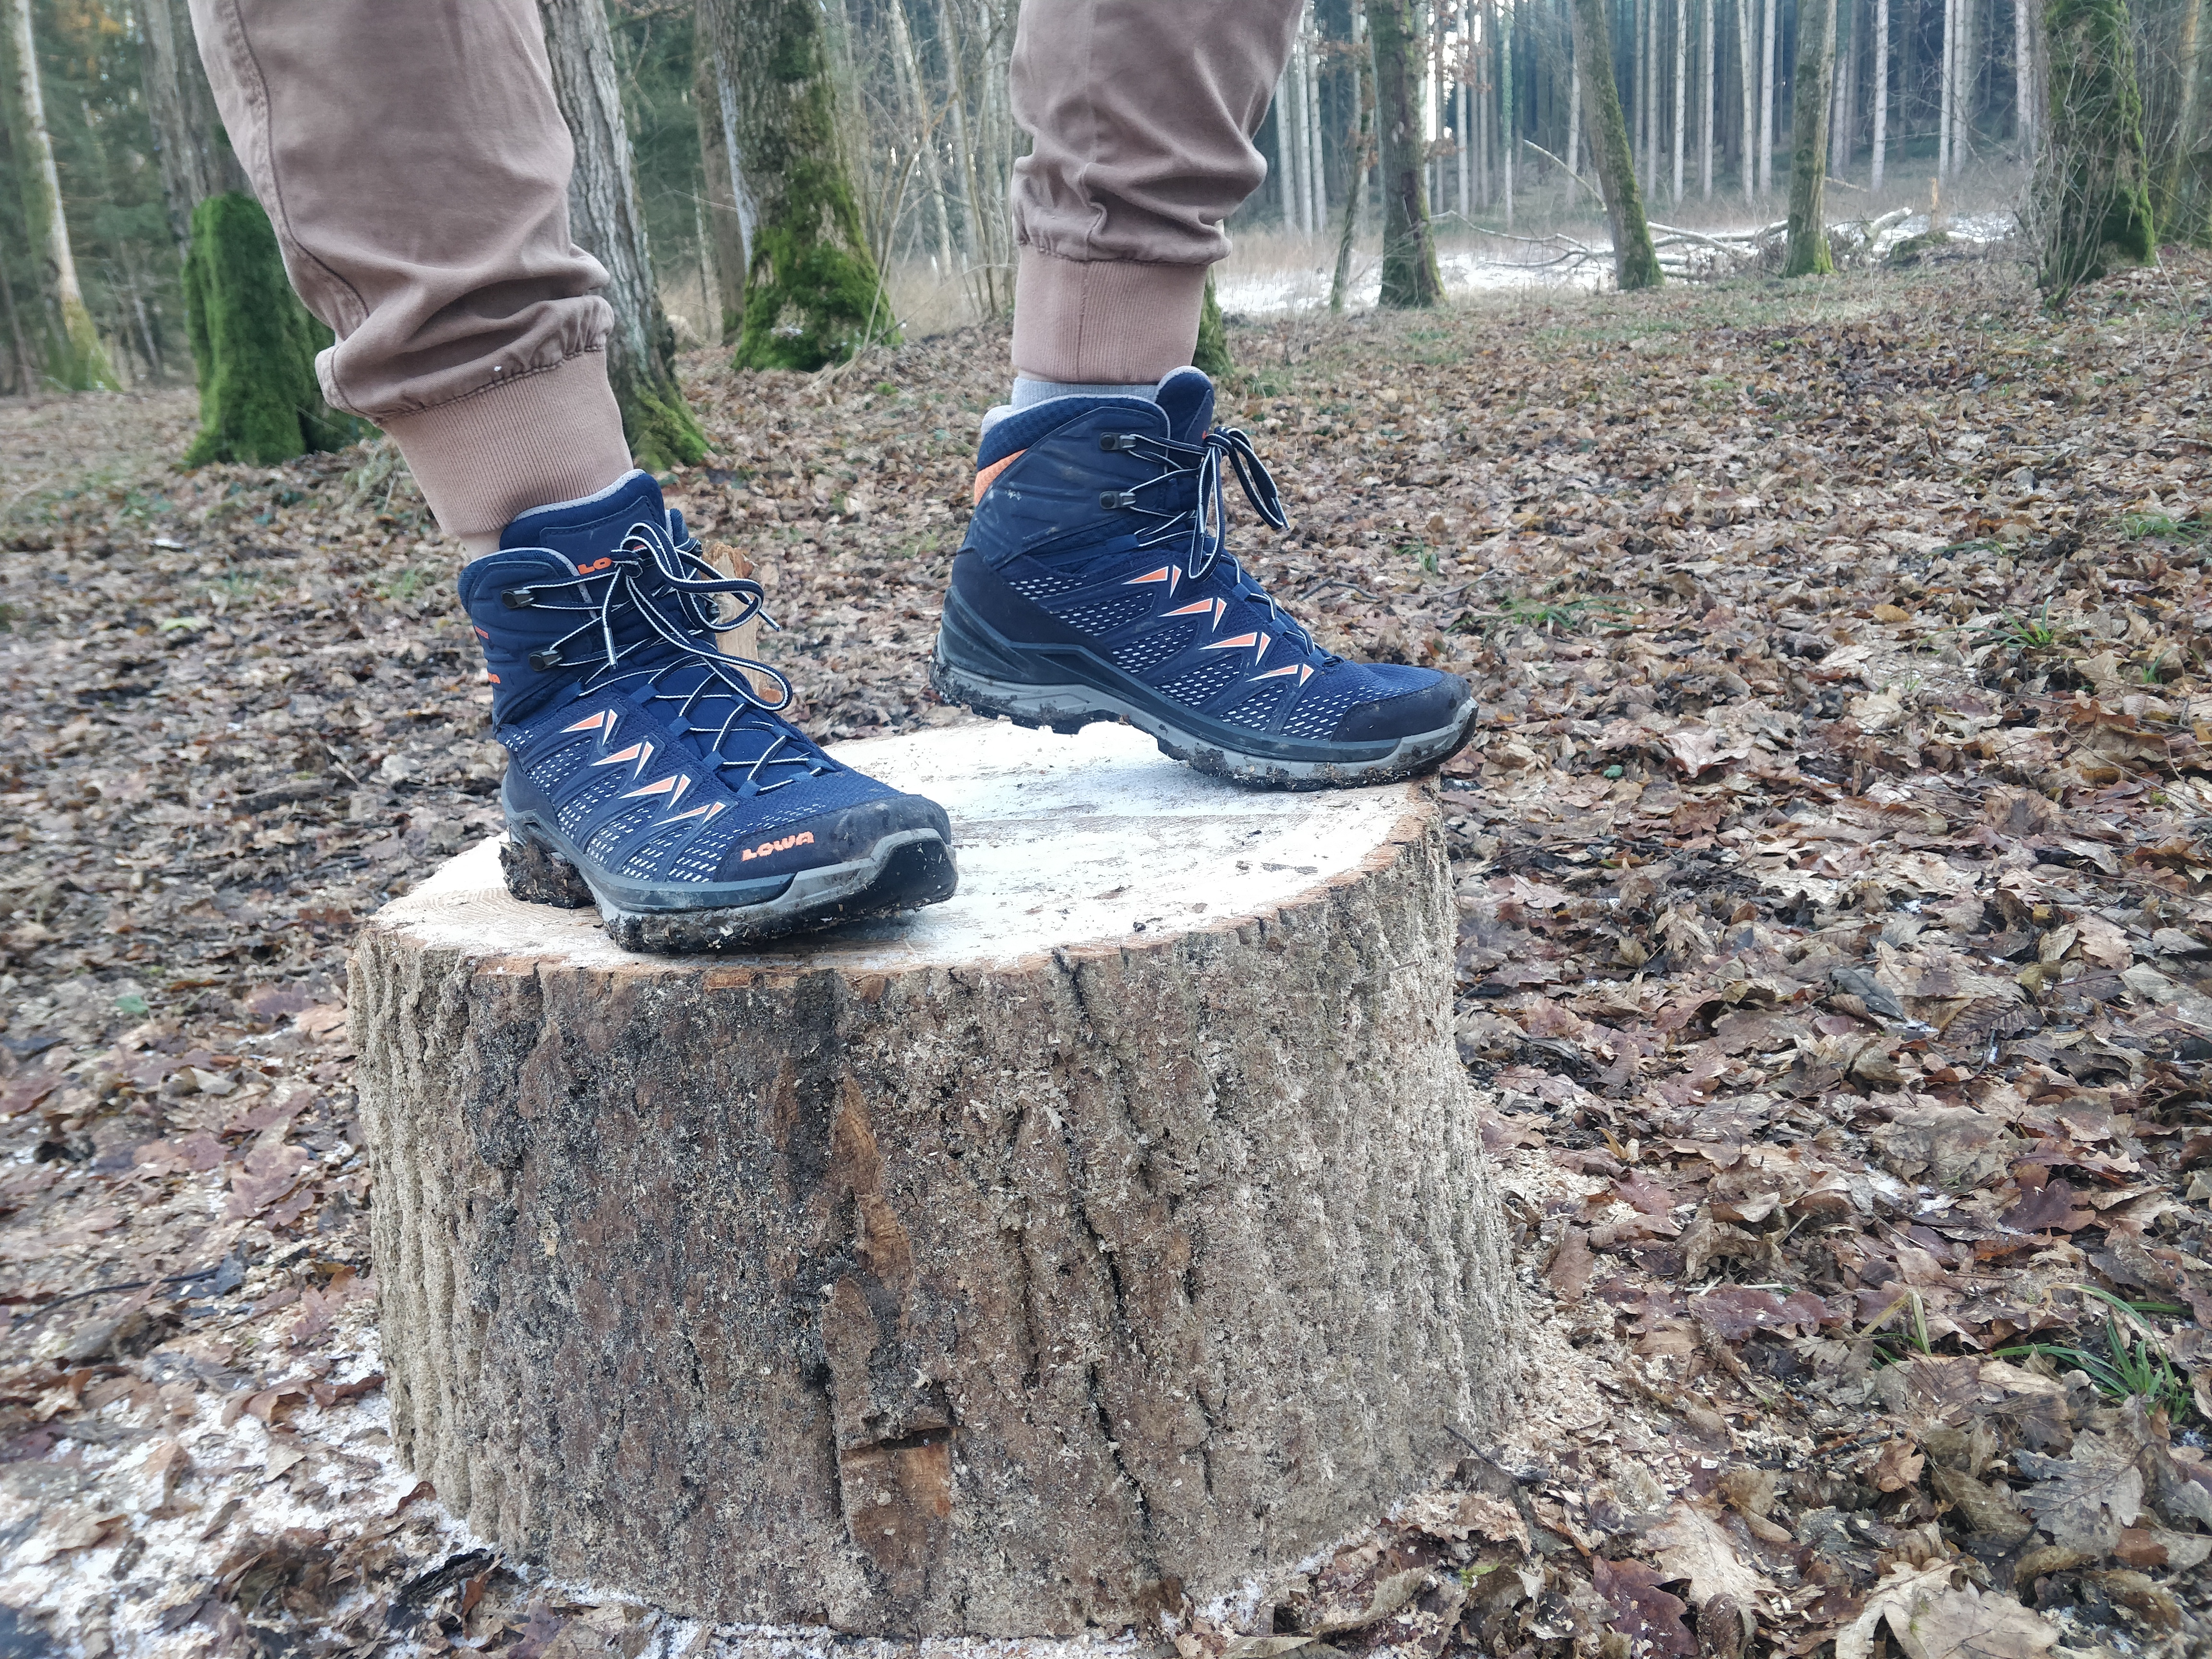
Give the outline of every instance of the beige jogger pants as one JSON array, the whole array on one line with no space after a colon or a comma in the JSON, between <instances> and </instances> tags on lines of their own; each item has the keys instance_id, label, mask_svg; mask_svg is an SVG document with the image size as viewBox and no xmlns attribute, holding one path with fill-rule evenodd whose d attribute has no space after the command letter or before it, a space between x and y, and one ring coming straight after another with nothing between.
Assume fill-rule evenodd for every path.
<instances>
[{"instance_id":1,"label":"beige jogger pants","mask_svg":"<svg viewBox=\"0 0 2212 1659\"><path fill-rule=\"evenodd\" d=\"M566 202L573 149L552 92L538 10L532 0L190 0L198 40L227 130L275 227L294 287L338 338L317 363L328 401L372 420L393 437L447 533L483 537L529 507L591 494L630 464L603 356L611 315L596 293L606 273L569 239ZM1012 65L1012 106L1036 147L1017 167L1012 207L1019 258L1013 357L1020 372L1064 381L1146 381L1189 361L1206 268L1228 247L1218 225L1261 181L1264 163L1250 142L1288 53L1300 0L1023 0Z\"/></svg>"}]
</instances>

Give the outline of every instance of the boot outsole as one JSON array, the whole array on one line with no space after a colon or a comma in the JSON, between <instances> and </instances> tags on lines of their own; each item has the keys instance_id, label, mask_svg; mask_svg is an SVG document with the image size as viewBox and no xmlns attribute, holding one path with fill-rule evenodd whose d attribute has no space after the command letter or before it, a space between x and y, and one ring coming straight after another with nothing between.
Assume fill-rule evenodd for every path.
<instances>
[{"instance_id":1,"label":"boot outsole","mask_svg":"<svg viewBox=\"0 0 2212 1659\"><path fill-rule=\"evenodd\" d=\"M1374 759L1355 763L1290 760L1243 752L1178 727L1146 708L1085 684L1029 685L989 678L949 663L939 650L932 663L932 683L942 697L988 718L1005 718L1019 726L1073 735L1091 722L1128 723L1152 737L1162 752L1201 772L1248 786L1297 791L1382 785L1413 777L1433 769L1467 745L1474 733L1478 713L1471 701L1455 721L1435 731L1401 737L1389 751Z\"/></svg>"},{"instance_id":2,"label":"boot outsole","mask_svg":"<svg viewBox=\"0 0 2212 1659\"><path fill-rule=\"evenodd\" d=\"M743 948L763 941L913 910L951 898L957 889L957 873L952 849L933 828L907 829L885 836L860 860L799 872L786 880L779 891L756 902L723 907L645 910L624 908L595 890L587 873L556 835L542 825L510 819L501 860L509 893L521 901L570 908L597 908L608 936L624 951L653 954L692 954Z\"/></svg>"}]
</instances>

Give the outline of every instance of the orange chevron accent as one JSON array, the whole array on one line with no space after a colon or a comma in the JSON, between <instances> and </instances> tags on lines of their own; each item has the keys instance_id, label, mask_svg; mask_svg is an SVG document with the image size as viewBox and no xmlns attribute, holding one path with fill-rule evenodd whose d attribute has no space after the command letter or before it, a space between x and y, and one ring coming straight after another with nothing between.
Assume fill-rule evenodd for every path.
<instances>
[{"instance_id":1,"label":"orange chevron accent","mask_svg":"<svg viewBox=\"0 0 2212 1659\"><path fill-rule=\"evenodd\" d=\"M1290 665L1283 667L1255 674L1251 678L1257 680L1297 675L1311 672L1302 665Z\"/></svg>"},{"instance_id":2,"label":"orange chevron accent","mask_svg":"<svg viewBox=\"0 0 2212 1659\"><path fill-rule=\"evenodd\" d=\"M1302 687L1310 678L1315 672L1311 666L1307 665L1302 665L1300 668L1301 676L1300 684Z\"/></svg>"},{"instance_id":3,"label":"orange chevron accent","mask_svg":"<svg viewBox=\"0 0 2212 1659\"><path fill-rule=\"evenodd\" d=\"M1255 659L1255 664L1263 659L1272 642L1272 635L1261 634Z\"/></svg>"},{"instance_id":4,"label":"orange chevron accent","mask_svg":"<svg viewBox=\"0 0 2212 1659\"><path fill-rule=\"evenodd\" d=\"M1170 582L1172 593L1172 567L1162 567L1155 570L1127 580L1123 585L1142 585L1166 581Z\"/></svg>"},{"instance_id":5,"label":"orange chevron accent","mask_svg":"<svg viewBox=\"0 0 2212 1659\"><path fill-rule=\"evenodd\" d=\"M601 757L592 763L596 767L635 760L636 769L634 776L641 775L651 757L654 745L649 742L640 742L616 753Z\"/></svg>"},{"instance_id":6,"label":"orange chevron accent","mask_svg":"<svg viewBox=\"0 0 2212 1659\"><path fill-rule=\"evenodd\" d=\"M1163 613L1168 617L1175 617L1205 614L1213 611L1218 602L1212 600L1202 600Z\"/></svg>"},{"instance_id":7,"label":"orange chevron accent","mask_svg":"<svg viewBox=\"0 0 2212 1659\"><path fill-rule=\"evenodd\" d=\"M726 803L717 802L704 804L682 812L673 813L660 821L664 824L680 821L703 815L709 819L724 809Z\"/></svg>"},{"instance_id":8,"label":"orange chevron accent","mask_svg":"<svg viewBox=\"0 0 2212 1659\"><path fill-rule=\"evenodd\" d=\"M677 774L627 793L623 798L629 799L666 793L671 796L670 804L679 799L688 787L690 780L687 775Z\"/></svg>"},{"instance_id":9,"label":"orange chevron accent","mask_svg":"<svg viewBox=\"0 0 2212 1659\"><path fill-rule=\"evenodd\" d=\"M606 711L601 711L562 729L566 732L598 730L606 722L608 716Z\"/></svg>"},{"instance_id":10,"label":"orange chevron accent","mask_svg":"<svg viewBox=\"0 0 2212 1659\"><path fill-rule=\"evenodd\" d=\"M1256 632L1244 634L1211 643L1205 648L1211 649L1237 648L1254 645L1261 636Z\"/></svg>"},{"instance_id":11,"label":"orange chevron accent","mask_svg":"<svg viewBox=\"0 0 2212 1659\"><path fill-rule=\"evenodd\" d=\"M1226 609L1226 601L1217 599L1214 603L1213 627L1217 631Z\"/></svg>"},{"instance_id":12,"label":"orange chevron accent","mask_svg":"<svg viewBox=\"0 0 2212 1659\"><path fill-rule=\"evenodd\" d=\"M1180 566L1171 568L1170 581L1170 597L1172 597L1177 587L1183 572Z\"/></svg>"},{"instance_id":13,"label":"orange chevron accent","mask_svg":"<svg viewBox=\"0 0 2212 1659\"><path fill-rule=\"evenodd\" d=\"M1015 452L979 471L975 484L974 501L978 504L988 489L1001 474L1024 453L1026 450Z\"/></svg>"}]
</instances>

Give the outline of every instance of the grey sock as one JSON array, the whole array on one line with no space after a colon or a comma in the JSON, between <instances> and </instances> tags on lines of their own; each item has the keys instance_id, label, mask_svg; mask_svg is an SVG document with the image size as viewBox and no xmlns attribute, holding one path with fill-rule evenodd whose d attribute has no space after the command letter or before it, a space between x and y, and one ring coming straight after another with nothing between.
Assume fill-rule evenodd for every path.
<instances>
[{"instance_id":1,"label":"grey sock","mask_svg":"<svg viewBox=\"0 0 2212 1659\"><path fill-rule=\"evenodd\" d=\"M1013 382L1010 402L1012 409L1020 410L1054 398L1073 396L1097 397L1113 396L1136 398L1152 401L1157 390L1154 384L1060 383L1018 375Z\"/></svg>"}]
</instances>

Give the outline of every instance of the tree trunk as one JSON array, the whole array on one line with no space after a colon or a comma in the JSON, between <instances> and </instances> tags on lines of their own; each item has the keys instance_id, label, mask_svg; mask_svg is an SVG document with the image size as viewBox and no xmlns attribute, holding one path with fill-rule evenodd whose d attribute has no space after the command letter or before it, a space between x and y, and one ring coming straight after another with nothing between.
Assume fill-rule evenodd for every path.
<instances>
[{"instance_id":1,"label":"tree trunk","mask_svg":"<svg viewBox=\"0 0 2212 1659\"><path fill-rule=\"evenodd\" d=\"M1455 71L1457 207L1463 219L1472 220L1474 210L1470 172L1474 148L1474 103L1472 63L1472 24L1473 9L1469 0L1460 0L1456 20L1458 58Z\"/></svg>"},{"instance_id":2,"label":"tree trunk","mask_svg":"<svg viewBox=\"0 0 2212 1659\"><path fill-rule=\"evenodd\" d=\"M1583 94L1582 67L1577 58L1571 65L1567 142L1564 155L1570 174L1579 174L1580 167L1577 154L1581 140L1581 120Z\"/></svg>"},{"instance_id":3,"label":"tree trunk","mask_svg":"<svg viewBox=\"0 0 2212 1659\"><path fill-rule=\"evenodd\" d=\"M1835 0L1798 0L1796 20L1798 48L1792 104L1792 175L1784 276L1829 275L1834 269L1827 241L1823 213L1835 31Z\"/></svg>"},{"instance_id":4,"label":"tree trunk","mask_svg":"<svg viewBox=\"0 0 2212 1659\"><path fill-rule=\"evenodd\" d=\"M697 461L706 452L707 444L676 383L674 334L662 307L653 271L605 12L600 0L539 0L553 87L575 152L568 194L571 234L609 273L602 293L615 318L606 348L607 370L623 420L625 436L635 463L651 471Z\"/></svg>"},{"instance_id":5,"label":"tree trunk","mask_svg":"<svg viewBox=\"0 0 2212 1659\"><path fill-rule=\"evenodd\" d=\"M1373 1520L1460 1456L1454 1433L1493 1439L1524 1341L1500 1206L1452 1034L1453 883L1437 805L1417 784L1345 794L1321 850L1297 798L1219 791L1131 733L1079 760L1012 727L981 727L848 747L851 764L963 804L962 854L984 880L886 939L832 936L721 960L624 955L590 915L510 899L493 841L454 860L363 929L350 968L356 1083L377 1193L372 1227L392 1428L400 1456L497 1548L690 1617L885 1632L1037 1636L1145 1627L1184 1602L1223 1599ZM1083 813L1100 793L1158 802L1158 817L1085 838Z\"/></svg>"},{"instance_id":6,"label":"tree trunk","mask_svg":"<svg viewBox=\"0 0 2212 1659\"><path fill-rule=\"evenodd\" d=\"M1218 302L1213 273L1209 270L1203 292L1200 325L1192 361L1193 365L1217 381L1231 374L1233 364L1225 335L1225 325Z\"/></svg>"},{"instance_id":7,"label":"tree trunk","mask_svg":"<svg viewBox=\"0 0 2212 1659\"><path fill-rule=\"evenodd\" d=\"M1319 85L1320 36L1310 14L1303 67L1304 79L1303 103L1306 125L1307 182L1310 218L1317 236L1326 228L1328 204L1325 153L1322 131Z\"/></svg>"},{"instance_id":8,"label":"tree trunk","mask_svg":"<svg viewBox=\"0 0 2212 1659\"><path fill-rule=\"evenodd\" d=\"M2036 154L2036 132L2031 0L2014 0L2014 58L2015 106L2015 147L2022 161L2033 165ZM2193 19L2202 0L2184 0L2185 8Z\"/></svg>"},{"instance_id":9,"label":"tree trunk","mask_svg":"<svg viewBox=\"0 0 2212 1659\"><path fill-rule=\"evenodd\" d=\"M923 172L923 182L930 198L937 255L944 280L952 280L956 271L940 161L935 115L929 108L903 0L887 0L884 9L890 15L896 64L908 117L912 141L918 148Z\"/></svg>"},{"instance_id":10,"label":"tree trunk","mask_svg":"<svg viewBox=\"0 0 2212 1659\"><path fill-rule=\"evenodd\" d=\"M1758 81L1753 52L1754 0L1736 0L1737 50L1741 111L1738 166L1741 184L1747 205L1755 202L1757 188L1755 158L1755 110Z\"/></svg>"},{"instance_id":11,"label":"tree trunk","mask_svg":"<svg viewBox=\"0 0 2212 1659\"><path fill-rule=\"evenodd\" d=\"M1425 192L1425 166L1420 93L1422 34L1413 13L1413 0L1364 0L1375 75L1379 158L1384 205L1383 240L1379 306L1387 309L1426 307L1438 303L1443 293Z\"/></svg>"},{"instance_id":12,"label":"tree trunk","mask_svg":"<svg viewBox=\"0 0 2212 1659\"><path fill-rule=\"evenodd\" d=\"M1516 110L1512 49L1514 26L1513 0L1501 0L1499 91L1501 170L1501 192L1504 228L1510 233L1515 222L1516 163L1517 146Z\"/></svg>"},{"instance_id":13,"label":"tree trunk","mask_svg":"<svg viewBox=\"0 0 2212 1659\"><path fill-rule=\"evenodd\" d=\"M2197 136L2202 0L2179 0L2174 21L2172 116L2162 136L2164 148L2160 158L2154 207L2159 224L2178 227L2180 220L2187 169Z\"/></svg>"},{"instance_id":14,"label":"tree trunk","mask_svg":"<svg viewBox=\"0 0 2212 1659\"><path fill-rule=\"evenodd\" d=\"M1365 199L1374 151L1374 82L1370 56L1364 50L1364 19L1355 12L1352 20L1352 61L1354 67L1354 100L1357 111L1357 127L1349 136L1349 186L1344 206L1329 301L1331 313L1341 314L1345 307L1359 213ZM1469 88L1468 101L1473 103Z\"/></svg>"},{"instance_id":15,"label":"tree trunk","mask_svg":"<svg viewBox=\"0 0 2212 1659\"><path fill-rule=\"evenodd\" d=\"M1699 117L1700 132L1700 156L1699 171L1701 199L1711 201L1713 191L1715 125L1717 94L1716 75L1717 62L1716 35L1718 0L1702 0L1702 69Z\"/></svg>"},{"instance_id":16,"label":"tree trunk","mask_svg":"<svg viewBox=\"0 0 2212 1659\"><path fill-rule=\"evenodd\" d=\"M1888 100L1890 74L1889 56L1890 0L1875 0L1872 132L1871 190L1878 195L1882 187L1887 157ZM2024 9L2031 0L2016 0Z\"/></svg>"},{"instance_id":17,"label":"tree trunk","mask_svg":"<svg viewBox=\"0 0 2212 1659\"><path fill-rule=\"evenodd\" d=\"M734 358L740 368L811 370L848 359L866 342L896 342L897 327L866 239L842 131L840 92L833 70L827 20L813 0L701 0L700 20L720 72L732 88L732 122L742 178L755 210L741 336ZM564 4L595 4L597 0L562 0Z\"/></svg>"},{"instance_id":18,"label":"tree trunk","mask_svg":"<svg viewBox=\"0 0 2212 1659\"><path fill-rule=\"evenodd\" d=\"M192 212L200 202L216 195L252 193L252 185L227 139L196 45L185 0L142 0L139 13L143 40L143 79L149 119L156 142L171 232L180 251L191 244Z\"/></svg>"},{"instance_id":19,"label":"tree trunk","mask_svg":"<svg viewBox=\"0 0 2212 1659\"><path fill-rule=\"evenodd\" d=\"M2047 135L2036 193L2042 252L2039 283L2051 306L2061 306L2078 285L2096 279L2113 266L2148 264L2156 254L2132 35L2124 0L2051 0L2045 16L2051 60Z\"/></svg>"},{"instance_id":20,"label":"tree trunk","mask_svg":"<svg viewBox=\"0 0 2212 1659\"><path fill-rule=\"evenodd\" d=\"M49 340L46 354L46 378L67 390L116 389L118 382L84 300L76 271L51 136L46 121L30 0L7 0L15 82L10 125L28 240L45 252L45 274L59 324L58 336Z\"/></svg>"},{"instance_id":21,"label":"tree trunk","mask_svg":"<svg viewBox=\"0 0 2212 1659\"><path fill-rule=\"evenodd\" d=\"M1762 199L1771 197L1772 187L1772 141L1775 113L1778 19L1778 0L1764 0L1759 140L1759 191Z\"/></svg>"},{"instance_id":22,"label":"tree trunk","mask_svg":"<svg viewBox=\"0 0 2212 1659\"><path fill-rule=\"evenodd\" d=\"M1686 113L1689 20L1687 0L1675 0L1674 18L1675 29L1673 101L1672 162L1672 201L1679 205L1683 197Z\"/></svg>"},{"instance_id":23,"label":"tree trunk","mask_svg":"<svg viewBox=\"0 0 2212 1659\"><path fill-rule=\"evenodd\" d=\"M748 224L730 164L732 150L724 118L725 100L721 96L713 53L702 51L696 54L694 88L695 111L699 128L707 240L713 250L714 278L714 304L719 320L719 338L732 345L741 328L745 273L749 261Z\"/></svg>"},{"instance_id":24,"label":"tree trunk","mask_svg":"<svg viewBox=\"0 0 2212 1659\"><path fill-rule=\"evenodd\" d=\"M1650 239L1614 75L1606 16L1607 0L1572 0L1573 46L1576 60L1583 66L1590 109L1591 147L1612 237L1617 287L1623 292L1660 285L1662 276Z\"/></svg>"},{"instance_id":25,"label":"tree trunk","mask_svg":"<svg viewBox=\"0 0 2212 1659\"><path fill-rule=\"evenodd\" d=\"M1956 41L1958 0L1943 0L1943 25L1939 72L1937 179L1947 183L1951 176L1955 86L1954 49Z\"/></svg>"}]
</instances>

